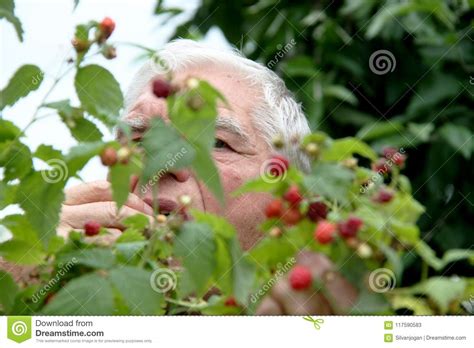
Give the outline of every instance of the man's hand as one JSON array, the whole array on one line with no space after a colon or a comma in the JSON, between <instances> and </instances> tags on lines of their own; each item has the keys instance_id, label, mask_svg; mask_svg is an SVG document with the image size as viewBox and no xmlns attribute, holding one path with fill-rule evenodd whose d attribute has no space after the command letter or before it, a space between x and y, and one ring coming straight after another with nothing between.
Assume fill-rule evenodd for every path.
<instances>
[{"instance_id":1,"label":"man's hand","mask_svg":"<svg viewBox=\"0 0 474 348\"><path fill-rule=\"evenodd\" d=\"M109 181L96 181L89 183L81 184L66 190L66 198L62 208L60 222L57 233L65 237L71 229L78 230L83 230L84 223L91 220L97 221L101 226L106 228L111 232L112 236L117 236L123 231L124 227L121 221L127 217L140 213L150 216L150 221L152 221L153 209L136 195L130 192L127 202L117 213L116 205L112 198L112 194Z\"/></svg>"},{"instance_id":2,"label":"man's hand","mask_svg":"<svg viewBox=\"0 0 474 348\"><path fill-rule=\"evenodd\" d=\"M310 289L297 291L291 288L287 275L277 281L273 287L270 294L265 297L257 311L256 315L280 315L284 314L293 315L307 315L320 314L324 315L333 314L342 314L347 312L355 303L357 299L357 291L350 283L339 274L334 271L332 263L324 255L306 251L297 255L297 264L308 267L311 271L313 279L318 279L324 286L325 291L320 291L311 287Z\"/></svg>"}]
</instances>

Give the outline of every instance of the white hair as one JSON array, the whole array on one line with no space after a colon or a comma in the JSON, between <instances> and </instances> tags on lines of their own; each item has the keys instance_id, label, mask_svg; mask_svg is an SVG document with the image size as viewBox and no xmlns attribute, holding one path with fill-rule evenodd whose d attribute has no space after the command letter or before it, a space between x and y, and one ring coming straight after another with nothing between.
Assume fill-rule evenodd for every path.
<instances>
[{"instance_id":1,"label":"white hair","mask_svg":"<svg viewBox=\"0 0 474 348\"><path fill-rule=\"evenodd\" d=\"M311 132L306 118L302 110L301 104L296 101L292 94L286 87L282 79L265 66L243 57L237 49L217 49L188 39L178 39L167 44L157 52L158 59L151 59L137 72L128 90L125 100L125 115L126 115L150 81L158 75L162 75L167 72L183 72L190 68L206 64L220 65L238 72L249 84L251 88L258 88L260 92L255 95L260 99L252 113L253 122L256 128L261 134L268 145L272 146L273 139L278 136L282 136L285 143L290 145L284 147L282 151L296 166L303 170L308 170L309 162L306 156L292 143L300 143L294 139L300 139Z\"/></svg>"}]
</instances>

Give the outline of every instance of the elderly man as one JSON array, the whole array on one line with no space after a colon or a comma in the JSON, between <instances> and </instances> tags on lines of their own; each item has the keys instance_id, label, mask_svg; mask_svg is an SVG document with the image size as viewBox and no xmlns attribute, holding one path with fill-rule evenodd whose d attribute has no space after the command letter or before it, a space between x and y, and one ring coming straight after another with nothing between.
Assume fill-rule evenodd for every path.
<instances>
[{"instance_id":1,"label":"elderly man","mask_svg":"<svg viewBox=\"0 0 474 348\"><path fill-rule=\"evenodd\" d=\"M303 136L311 131L300 106L294 99L280 78L267 68L242 57L235 51L213 49L189 40L179 40L168 44L159 53L159 57L165 64L160 67L150 61L137 74L128 92L124 120L131 126L133 139L138 141L146 131L153 117L168 118L166 100L155 96L152 91L152 81L166 72L164 66L172 71L174 82L179 84L191 77L206 80L221 92L228 101L228 106L219 105L213 156L223 184L226 201L225 207L221 206L205 186L188 170L171 171L160 178L158 202L153 202L151 189L139 189L136 179L132 182L129 200L117 215L108 182L100 181L79 185L68 190L62 212L59 233L66 233L71 229L82 229L86 220L94 220L118 235L122 227L120 222L124 217L140 213L152 216L155 203L164 214L177 207L177 197L184 194L191 196L193 208L222 215L235 225L243 249L250 249L261 236L256 226L264 219L263 209L272 198L267 194L251 193L236 198L231 196L232 192L245 182L260 175L262 164L272 155L272 139L279 134L288 139L294 136ZM285 278L274 286L271 295L264 300L258 312L262 314L295 314L334 313L327 298L311 291L293 291ZM355 301L356 293L345 280L331 270L331 263L321 255L307 253L299 256L298 262L312 268L314 275L326 281L332 300L336 300L338 307L348 307ZM288 148L285 153L293 164L303 169L308 165L295 149Z\"/></svg>"}]
</instances>

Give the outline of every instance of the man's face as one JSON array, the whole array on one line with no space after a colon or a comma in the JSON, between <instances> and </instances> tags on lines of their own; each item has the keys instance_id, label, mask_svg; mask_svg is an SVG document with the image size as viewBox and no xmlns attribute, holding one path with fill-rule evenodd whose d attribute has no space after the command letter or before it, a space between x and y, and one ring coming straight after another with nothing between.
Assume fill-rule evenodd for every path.
<instances>
[{"instance_id":1,"label":"man's face","mask_svg":"<svg viewBox=\"0 0 474 348\"><path fill-rule=\"evenodd\" d=\"M247 83L237 72L233 72L221 67L209 66L192 69L174 76L175 83L182 84L190 77L206 80L224 95L229 105L219 105L216 132L216 141L213 155L225 193L226 203L223 207L206 187L205 183L201 182L188 170L171 171L159 179L159 187L158 202L152 202L152 187L148 186L144 189L138 185L133 192L142 197L146 203L152 205L158 203L161 212L166 213L176 208L178 196L186 194L192 198L192 207L225 216L237 229L242 247L248 249L260 238L256 226L262 221L264 207L271 198L268 194L251 193L237 197L231 197L231 193L245 182L259 176L261 165L271 155L271 149L266 143L254 125L251 114L258 102L258 92L250 88ZM165 99L154 97L151 85L148 85L125 118L133 126L133 140L140 140L152 117L161 117L167 121L169 120Z\"/></svg>"}]
</instances>

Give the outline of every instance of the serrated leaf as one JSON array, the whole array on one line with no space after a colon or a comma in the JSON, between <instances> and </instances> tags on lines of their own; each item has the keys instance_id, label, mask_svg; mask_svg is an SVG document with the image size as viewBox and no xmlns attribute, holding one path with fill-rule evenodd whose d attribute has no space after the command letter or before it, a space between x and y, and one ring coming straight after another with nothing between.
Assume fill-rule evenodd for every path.
<instances>
[{"instance_id":1,"label":"serrated leaf","mask_svg":"<svg viewBox=\"0 0 474 348\"><path fill-rule=\"evenodd\" d=\"M14 104L20 99L24 97L34 90L38 89L43 79L43 73L36 65L22 65L15 73L5 88L0 91L0 110L7 106L10 106Z\"/></svg>"},{"instance_id":2,"label":"serrated leaf","mask_svg":"<svg viewBox=\"0 0 474 348\"><path fill-rule=\"evenodd\" d=\"M206 286L210 280L216 266L216 262L215 257L216 247L212 231L207 224L189 222L184 224L178 234L174 243L174 250L176 255L182 258L184 266L197 293L201 294L207 290Z\"/></svg>"},{"instance_id":3,"label":"serrated leaf","mask_svg":"<svg viewBox=\"0 0 474 348\"><path fill-rule=\"evenodd\" d=\"M65 160L67 165L68 171L68 176L71 177L77 174L77 172L83 168L91 158L100 154L103 148L107 145L101 142L92 142L90 143L83 143L74 147L70 149L69 153L65 156Z\"/></svg>"},{"instance_id":4,"label":"serrated leaf","mask_svg":"<svg viewBox=\"0 0 474 348\"><path fill-rule=\"evenodd\" d=\"M65 185L65 180L60 180L54 183L46 182L43 173L39 172L34 172L22 180L19 186L18 194L18 198L20 202L20 206L23 208L30 223L37 232L40 239L44 246L47 246L50 238L56 234L56 228L59 221L59 215L62 203L64 199L64 194L63 190Z\"/></svg>"},{"instance_id":5,"label":"serrated leaf","mask_svg":"<svg viewBox=\"0 0 474 348\"><path fill-rule=\"evenodd\" d=\"M150 284L152 272L138 268L125 266L111 270L109 276L110 280L113 285L120 293L128 307L130 314L135 315L154 315L163 314L162 306L164 302L163 294L158 292L154 291Z\"/></svg>"},{"instance_id":6,"label":"serrated leaf","mask_svg":"<svg viewBox=\"0 0 474 348\"><path fill-rule=\"evenodd\" d=\"M20 129L10 121L0 119L0 142L4 142L10 140L15 140L21 133Z\"/></svg>"},{"instance_id":7,"label":"serrated leaf","mask_svg":"<svg viewBox=\"0 0 474 348\"><path fill-rule=\"evenodd\" d=\"M83 249L57 254L57 263L62 265L69 263L81 265L93 268L104 269L109 269L115 266L116 261L114 255L110 249L100 248L93 248L89 249Z\"/></svg>"},{"instance_id":8,"label":"serrated leaf","mask_svg":"<svg viewBox=\"0 0 474 348\"><path fill-rule=\"evenodd\" d=\"M345 205L348 201L347 197L355 174L350 170L337 164L323 163L319 163L313 168L312 173L304 178L304 182L307 189L311 192L324 196L331 200L335 200Z\"/></svg>"},{"instance_id":9,"label":"serrated leaf","mask_svg":"<svg viewBox=\"0 0 474 348\"><path fill-rule=\"evenodd\" d=\"M26 241L22 240L18 240L12 239L0 244L0 256L7 260L12 262L16 264L25 265L36 265L41 263L44 259L45 255L41 248L41 244L37 243L33 243Z\"/></svg>"},{"instance_id":10,"label":"serrated leaf","mask_svg":"<svg viewBox=\"0 0 474 348\"><path fill-rule=\"evenodd\" d=\"M97 274L88 274L72 280L58 292L51 302L43 309L43 314L48 315L112 315L114 310L113 293L112 288L109 282L105 279Z\"/></svg>"},{"instance_id":11,"label":"serrated leaf","mask_svg":"<svg viewBox=\"0 0 474 348\"><path fill-rule=\"evenodd\" d=\"M83 108L90 114L109 126L114 126L123 105L123 96L118 83L111 73L103 67L96 65L89 65L78 69L75 79L75 84L76 92Z\"/></svg>"},{"instance_id":12,"label":"serrated leaf","mask_svg":"<svg viewBox=\"0 0 474 348\"><path fill-rule=\"evenodd\" d=\"M173 127L166 125L164 121L159 118L152 120L150 129L145 134L143 140L143 147L145 150L145 163L142 175L142 182L148 182L154 176L161 177L167 170L174 169L180 169L189 166L194 159L195 153L194 148L179 135Z\"/></svg>"},{"instance_id":13,"label":"serrated leaf","mask_svg":"<svg viewBox=\"0 0 474 348\"><path fill-rule=\"evenodd\" d=\"M4 177L6 181L23 178L25 176L32 170L33 166L30 149L28 147L17 140L13 140L4 143L0 143L0 167L4 167Z\"/></svg>"}]
</instances>

